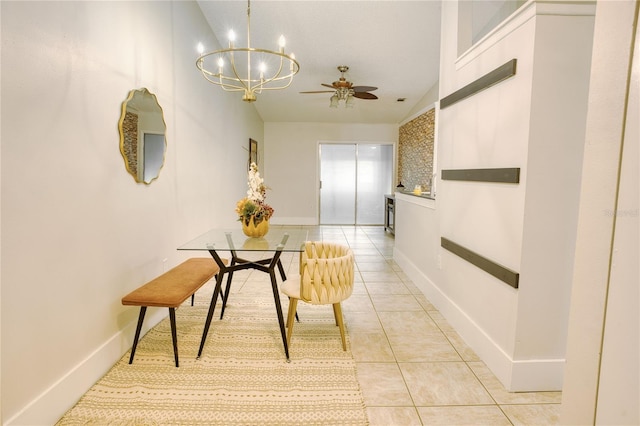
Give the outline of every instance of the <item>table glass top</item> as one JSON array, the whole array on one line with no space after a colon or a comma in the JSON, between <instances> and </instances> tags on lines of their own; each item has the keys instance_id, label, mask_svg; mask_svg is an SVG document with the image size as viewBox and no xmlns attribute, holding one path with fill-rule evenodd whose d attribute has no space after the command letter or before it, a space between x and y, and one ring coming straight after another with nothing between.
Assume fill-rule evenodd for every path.
<instances>
[{"instance_id":1,"label":"table glass top","mask_svg":"<svg viewBox=\"0 0 640 426\"><path fill-rule=\"evenodd\" d=\"M208 250L227 251L231 250L242 251L275 251L280 250L284 252L302 252L302 247L308 236L308 230L298 226L283 226L270 226L269 232L263 238L255 238L247 237L239 226L235 229L212 229L189 242L179 247L178 250Z\"/></svg>"}]
</instances>

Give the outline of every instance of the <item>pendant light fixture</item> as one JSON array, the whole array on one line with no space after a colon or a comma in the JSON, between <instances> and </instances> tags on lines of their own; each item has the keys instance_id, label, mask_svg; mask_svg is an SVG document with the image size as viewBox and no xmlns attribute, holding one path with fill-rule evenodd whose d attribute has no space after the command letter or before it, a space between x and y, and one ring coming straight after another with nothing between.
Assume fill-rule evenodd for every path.
<instances>
[{"instance_id":1,"label":"pendant light fixture","mask_svg":"<svg viewBox=\"0 0 640 426\"><path fill-rule=\"evenodd\" d=\"M208 81L219 86L226 91L238 91L243 92L243 101L254 102L257 94L261 94L263 90L278 90L288 88L293 80L293 76L299 72L300 66L294 55L285 53L285 39L282 35L279 40L279 47L277 51L251 47L251 36L250 21L251 9L250 0L247 1L247 47L235 47L235 34L232 29L229 33L229 47L211 52L205 53L203 44L198 45L199 56L196 62L197 67Z\"/></svg>"}]
</instances>

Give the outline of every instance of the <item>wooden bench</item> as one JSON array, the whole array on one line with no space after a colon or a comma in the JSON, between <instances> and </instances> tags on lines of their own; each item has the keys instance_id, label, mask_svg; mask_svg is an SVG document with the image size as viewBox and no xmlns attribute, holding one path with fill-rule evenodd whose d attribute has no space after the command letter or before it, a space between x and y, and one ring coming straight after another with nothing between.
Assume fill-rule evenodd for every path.
<instances>
[{"instance_id":1,"label":"wooden bench","mask_svg":"<svg viewBox=\"0 0 640 426\"><path fill-rule=\"evenodd\" d=\"M185 300L192 296L192 306L194 293L219 272L219 267L212 258L191 258L151 281L145 284L122 298L122 305L141 306L136 332L130 357L129 364L133 362L134 357L147 307L165 307L169 308L175 363L176 367L179 366L176 328L175 311Z\"/></svg>"}]
</instances>

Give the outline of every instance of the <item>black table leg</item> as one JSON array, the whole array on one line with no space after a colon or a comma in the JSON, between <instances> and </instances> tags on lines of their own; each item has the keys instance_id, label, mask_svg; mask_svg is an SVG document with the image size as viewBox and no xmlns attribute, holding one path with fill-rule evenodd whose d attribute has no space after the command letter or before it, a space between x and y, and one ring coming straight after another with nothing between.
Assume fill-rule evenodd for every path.
<instances>
[{"instance_id":1,"label":"black table leg","mask_svg":"<svg viewBox=\"0 0 640 426\"><path fill-rule=\"evenodd\" d=\"M237 270L248 269L256 269L268 273L270 278L283 344L287 362L289 362L289 354L284 321L275 272L275 268L278 267L281 277L286 281L286 276L280 258L283 250L277 249L272 258L258 261L250 261L243 259L237 257L234 250L232 250L232 262L228 267L223 263L214 249L209 249L210 253L220 268L220 272L216 278L216 284L214 292L208 312L207 317L197 358L201 356L210 326L218 297L222 289L222 281L225 273L229 274L226 290L224 293L222 310L224 310L229 295L232 276L233 272ZM286 243L288 235L283 238L282 245Z\"/></svg>"},{"instance_id":2,"label":"black table leg","mask_svg":"<svg viewBox=\"0 0 640 426\"><path fill-rule=\"evenodd\" d=\"M222 300L222 304L220 318L222 321L225 310L228 298L230 293L230 289L233 276L233 271L229 271L228 274L226 288L224 292ZM234 262L236 261L232 262L232 266L236 263Z\"/></svg>"},{"instance_id":3,"label":"black table leg","mask_svg":"<svg viewBox=\"0 0 640 426\"><path fill-rule=\"evenodd\" d=\"M275 266L281 264L279 259L282 252L277 250L268 268L268 272L270 276L272 287L273 294L280 328L283 344L287 362L289 362L289 354L284 321L283 316L277 284L275 273ZM281 267L282 266L278 266L282 275L284 273Z\"/></svg>"},{"instance_id":4,"label":"black table leg","mask_svg":"<svg viewBox=\"0 0 640 426\"><path fill-rule=\"evenodd\" d=\"M284 268L280 260L278 260L277 265L281 275L282 281L286 281L287 279L284 269Z\"/></svg>"}]
</instances>

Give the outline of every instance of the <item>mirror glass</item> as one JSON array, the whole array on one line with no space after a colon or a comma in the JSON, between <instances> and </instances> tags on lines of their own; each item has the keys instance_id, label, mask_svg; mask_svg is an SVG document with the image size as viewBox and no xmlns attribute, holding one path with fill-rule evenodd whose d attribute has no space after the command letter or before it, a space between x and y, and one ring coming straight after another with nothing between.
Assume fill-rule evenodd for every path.
<instances>
[{"instance_id":1,"label":"mirror glass","mask_svg":"<svg viewBox=\"0 0 640 426\"><path fill-rule=\"evenodd\" d=\"M120 150L124 159L127 171L133 176L136 182L148 184L158 177L160 170L163 166L166 149L166 140L165 136L166 126L164 121L162 109L157 101L156 96L145 88L130 91L127 99L123 102L121 116L119 121L120 143Z\"/></svg>"}]
</instances>

